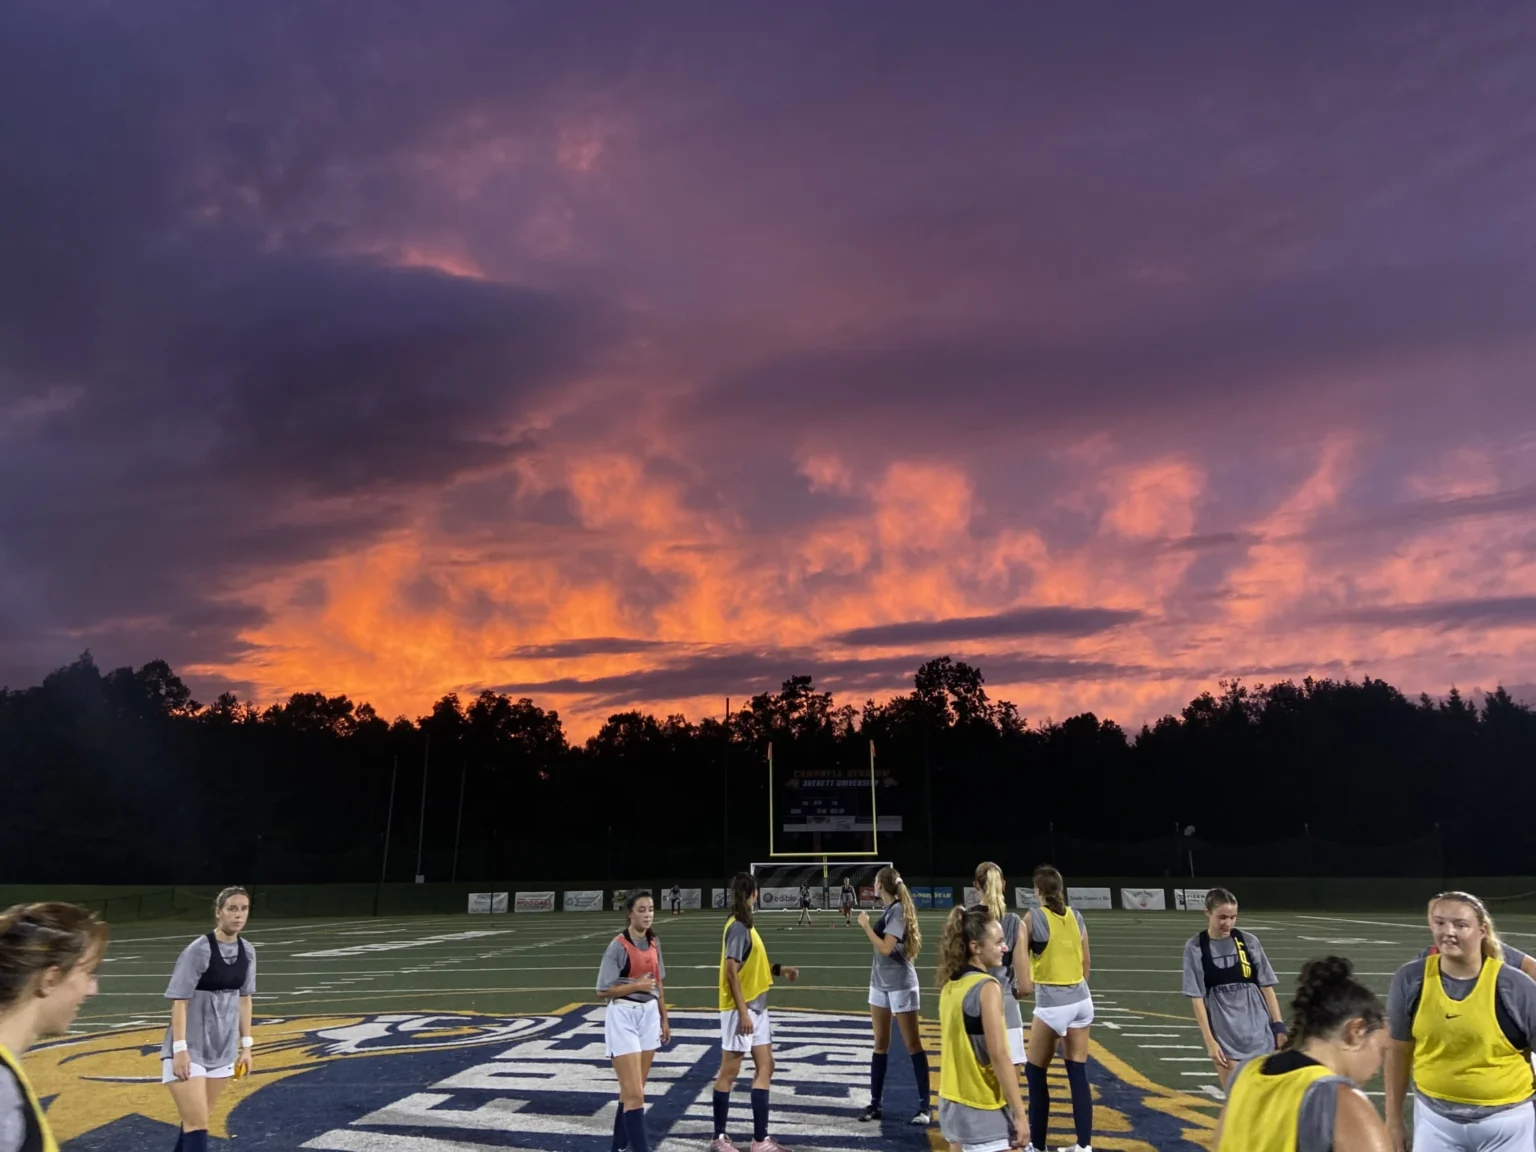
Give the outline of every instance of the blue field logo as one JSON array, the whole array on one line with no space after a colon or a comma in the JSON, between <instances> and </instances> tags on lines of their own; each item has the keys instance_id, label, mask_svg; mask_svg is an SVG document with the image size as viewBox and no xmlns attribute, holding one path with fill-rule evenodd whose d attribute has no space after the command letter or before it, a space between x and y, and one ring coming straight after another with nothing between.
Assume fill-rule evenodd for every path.
<instances>
[{"instance_id":1,"label":"blue field logo","mask_svg":"<svg viewBox=\"0 0 1536 1152\"><path fill-rule=\"evenodd\" d=\"M215 1140L239 1138L227 1147L328 1150L332 1152L479 1152L509 1148L572 1152L608 1152L618 1089L603 1043L603 1007L582 1006L557 1014L491 1017L456 1013L296 1017L258 1021L257 1070L250 1078L229 1082L210 1125ZM884 1124L859 1124L857 1114L867 1101L870 1030L867 1016L786 1010L774 1013L773 1133L792 1148L926 1151L946 1148L935 1127L924 1131L904 1123L917 1101L907 1061L892 1060ZM176 1119L168 1092L160 1083L160 1028L116 1032L47 1044L27 1058L29 1073L68 1152L134 1152L173 1145ZM713 1136L711 1096L719 1058L719 1018L716 1012L673 1011L673 1043L656 1056L649 1085L647 1127L657 1152L700 1152ZM1158 1101L1094 1062L1106 1149L1188 1150L1200 1138ZM744 1073L733 1096L730 1134L744 1147L750 1139L749 1079ZM1067 1108L1063 1091L1055 1111Z\"/></svg>"}]
</instances>

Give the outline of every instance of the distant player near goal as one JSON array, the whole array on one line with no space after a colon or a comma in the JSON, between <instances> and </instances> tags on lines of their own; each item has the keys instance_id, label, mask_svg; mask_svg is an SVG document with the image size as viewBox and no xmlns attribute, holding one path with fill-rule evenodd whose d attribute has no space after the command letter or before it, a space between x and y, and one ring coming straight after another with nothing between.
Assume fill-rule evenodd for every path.
<instances>
[{"instance_id":1,"label":"distant player near goal","mask_svg":"<svg viewBox=\"0 0 1536 1152\"><path fill-rule=\"evenodd\" d=\"M796 926L803 924L807 926L814 926L811 915L812 907L811 891L808 885L802 884L799 888L799 897L798 901L800 913Z\"/></svg>"},{"instance_id":2,"label":"distant player near goal","mask_svg":"<svg viewBox=\"0 0 1536 1152\"><path fill-rule=\"evenodd\" d=\"M682 901L682 895L680 887L674 883L668 894L672 915L676 917L681 915Z\"/></svg>"},{"instance_id":3,"label":"distant player near goal","mask_svg":"<svg viewBox=\"0 0 1536 1152\"><path fill-rule=\"evenodd\" d=\"M840 907L848 926L852 926L852 917L856 901L856 893L850 877L845 876L842 881L840 901Z\"/></svg>"}]
</instances>

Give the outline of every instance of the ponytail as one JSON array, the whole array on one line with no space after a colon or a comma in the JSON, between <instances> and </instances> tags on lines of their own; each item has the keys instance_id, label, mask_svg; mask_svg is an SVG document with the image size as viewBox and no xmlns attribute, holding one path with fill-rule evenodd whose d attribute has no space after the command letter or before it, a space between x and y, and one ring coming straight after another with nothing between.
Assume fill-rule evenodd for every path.
<instances>
[{"instance_id":1,"label":"ponytail","mask_svg":"<svg viewBox=\"0 0 1536 1152\"><path fill-rule=\"evenodd\" d=\"M908 960L915 961L922 950L922 934L915 907L910 891L894 867L885 866L876 874L875 882L877 887L899 901L902 909L905 928L904 951Z\"/></svg>"},{"instance_id":2,"label":"ponytail","mask_svg":"<svg viewBox=\"0 0 1536 1152\"><path fill-rule=\"evenodd\" d=\"M1040 865L1033 874L1033 884L1038 893L1042 904L1058 915L1065 915L1067 906L1065 896L1065 885L1063 876L1055 867L1048 865Z\"/></svg>"},{"instance_id":3,"label":"ponytail","mask_svg":"<svg viewBox=\"0 0 1536 1152\"><path fill-rule=\"evenodd\" d=\"M1004 878L999 865L986 860L977 866L974 877L974 885L979 894L979 901L986 905L994 918L1002 922L1007 910L1007 905Z\"/></svg>"},{"instance_id":4,"label":"ponytail","mask_svg":"<svg viewBox=\"0 0 1536 1152\"><path fill-rule=\"evenodd\" d=\"M751 897L757 892L757 885L754 877L749 873L737 873L732 879L730 887L732 917L739 923L750 928L753 923L753 913Z\"/></svg>"},{"instance_id":5,"label":"ponytail","mask_svg":"<svg viewBox=\"0 0 1536 1152\"><path fill-rule=\"evenodd\" d=\"M955 905L946 918L940 941L940 957L937 971L938 983L941 985L959 977L972 963L970 945L984 941L988 925L995 919L984 905L961 906Z\"/></svg>"}]
</instances>

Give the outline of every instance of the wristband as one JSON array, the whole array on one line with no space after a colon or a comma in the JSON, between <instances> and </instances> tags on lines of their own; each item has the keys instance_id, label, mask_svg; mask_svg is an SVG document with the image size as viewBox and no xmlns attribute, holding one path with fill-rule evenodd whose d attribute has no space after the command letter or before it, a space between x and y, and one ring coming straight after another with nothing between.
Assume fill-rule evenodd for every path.
<instances>
[{"instance_id":1,"label":"wristband","mask_svg":"<svg viewBox=\"0 0 1536 1152\"><path fill-rule=\"evenodd\" d=\"M188 1043L184 1041L174 1041L172 1045L173 1054L180 1054L188 1051Z\"/></svg>"},{"instance_id":2,"label":"wristband","mask_svg":"<svg viewBox=\"0 0 1536 1152\"><path fill-rule=\"evenodd\" d=\"M1270 1027L1273 1035L1277 1037L1287 1033L1286 1024L1282 1021L1270 1021Z\"/></svg>"},{"instance_id":3,"label":"wristband","mask_svg":"<svg viewBox=\"0 0 1536 1152\"><path fill-rule=\"evenodd\" d=\"M248 1035L241 1037L241 1047L245 1049L249 1049L253 1047L254 1043L254 1038Z\"/></svg>"},{"instance_id":4,"label":"wristband","mask_svg":"<svg viewBox=\"0 0 1536 1152\"><path fill-rule=\"evenodd\" d=\"M777 963L771 965L770 971L772 976L777 977L781 975L782 965Z\"/></svg>"}]
</instances>

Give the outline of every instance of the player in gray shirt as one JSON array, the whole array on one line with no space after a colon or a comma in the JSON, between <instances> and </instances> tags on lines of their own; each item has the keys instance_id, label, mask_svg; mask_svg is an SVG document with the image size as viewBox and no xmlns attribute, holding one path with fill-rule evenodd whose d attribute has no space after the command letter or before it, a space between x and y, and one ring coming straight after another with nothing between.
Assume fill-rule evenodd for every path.
<instances>
[{"instance_id":1,"label":"player in gray shirt","mask_svg":"<svg viewBox=\"0 0 1536 1152\"><path fill-rule=\"evenodd\" d=\"M173 1002L171 1022L162 1045L162 1082L168 1085L181 1119L182 1132L178 1147L183 1152L205 1152L209 1115L228 1078L247 1074L252 1064L252 1000L256 983L256 957L253 947L240 937L249 917L250 897L242 887L224 889L215 900L216 930L191 942L179 956L165 994Z\"/></svg>"},{"instance_id":2,"label":"player in gray shirt","mask_svg":"<svg viewBox=\"0 0 1536 1152\"><path fill-rule=\"evenodd\" d=\"M1003 995L1003 1009L1013 1063L1018 1067L1026 1063L1024 1024L1019 1000L1021 981L1027 982L1028 949L1019 947L1022 923L1018 914L1007 909L1006 880L998 864L984 860L975 870L973 881L980 902L1001 925L1004 949L1001 963L989 973L999 980Z\"/></svg>"},{"instance_id":3,"label":"player in gray shirt","mask_svg":"<svg viewBox=\"0 0 1536 1152\"><path fill-rule=\"evenodd\" d=\"M1237 929L1238 907L1236 896L1224 888L1212 888L1206 898L1207 929L1191 938L1184 947L1182 992L1193 1001L1193 1011L1224 1089L1236 1063L1277 1050L1286 1035L1274 986L1279 982L1257 936Z\"/></svg>"},{"instance_id":4,"label":"player in gray shirt","mask_svg":"<svg viewBox=\"0 0 1536 1152\"><path fill-rule=\"evenodd\" d=\"M1477 993L1492 957L1499 960L1492 993L1493 1019L1484 1026L1498 1032L1482 1034L1484 1039L1501 1040L1527 1056L1536 1031L1536 984L1518 968L1502 963L1502 949L1485 908L1476 897L1463 893L1445 893L1431 901L1430 920L1436 939L1436 954L1404 964L1393 977L1387 1000L1391 1040L1386 1075L1386 1115L1395 1138L1405 1131L1403 1103L1419 1045L1430 1041L1440 1048L1436 1031L1477 1029L1475 1015L1465 1024L1445 1023L1464 1019L1448 1009ZM1414 1103L1415 1124L1414 1147L1418 1152L1454 1147L1530 1147L1536 1139L1536 1119L1531 1110L1529 1067L1515 1073L1520 1082L1520 1100L1491 1096L1486 1103L1444 1099L1415 1084ZM1478 1064L1465 1070L1471 1097L1482 1084L1491 1093L1502 1093L1503 1077L1495 1064ZM1430 992L1446 1011L1428 1007L1420 1020L1421 1003ZM1438 988L1425 989L1430 968L1438 969ZM1432 1068L1452 1067L1456 1057L1441 1055ZM1467 1051L1469 1060L1484 1059L1475 1045Z\"/></svg>"},{"instance_id":5,"label":"player in gray shirt","mask_svg":"<svg viewBox=\"0 0 1536 1152\"><path fill-rule=\"evenodd\" d=\"M874 948L870 979L869 1001L874 1043L871 1059L871 1101L859 1118L867 1123L882 1117L882 1097L890 1043L892 1018L896 1019L912 1064L918 1091L918 1102L910 1123L925 1127L932 1121L929 1109L929 1066L919 1030L920 991L915 962L922 948L921 931L910 892L896 869L886 866L878 872L874 883L883 908L877 924L872 925L868 912L860 912L858 922Z\"/></svg>"}]
</instances>

